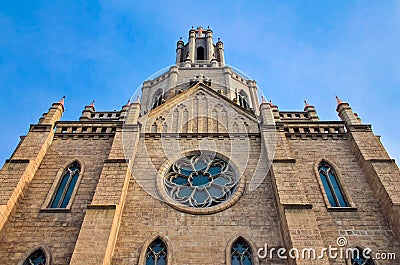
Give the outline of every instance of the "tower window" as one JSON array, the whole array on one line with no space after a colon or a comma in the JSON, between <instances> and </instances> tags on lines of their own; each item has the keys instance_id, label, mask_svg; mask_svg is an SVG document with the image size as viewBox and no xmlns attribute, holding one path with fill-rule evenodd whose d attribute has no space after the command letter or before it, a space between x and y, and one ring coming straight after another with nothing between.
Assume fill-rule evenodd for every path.
<instances>
[{"instance_id":1,"label":"tower window","mask_svg":"<svg viewBox=\"0 0 400 265\"><path fill-rule=\"evenodd\" d=\"M50 207L51 208L66 208L69 202L73 192L78 179L81 168L78 162L76 161L75 161L66 168L63 174L55 194L51 202Z\"/></svg>"},{"instance_id":2,"label":"tower window","mask_svg":"<svg viewBox=\"0 0 400 265\"><path fill-rule=\"evenodd\" d=\"M30 255L29 256L24 262L23 265L47 265L46 256L44 252L41 248L39 248Z\"/></svg>"},{"instance_id":3,"label":"tower window","mask_svg":"<svg viewBox=\"0 0 400 265\"><path fill-rule=\"evenodd\" d=\"M163 103L164 103L164 96L161 90L158 92L157 92L155 97L154 98L153 105L152 109L153 109L159 106Z\"/></svg>"},{"instance_id":4,"label":"tower window","mask_svg":"<svg viewBox=\"0 0 400 265\"><path fill-rule=\"evenodd\" d=\"M246 109L250 109L250 106L248 102L249 102L248 99L247 95L242 89L238 95L238 104L242 107Z\"/></svg>"},{"instance_id":5,"label":"tower window","mask_svg":"<svg viewBox=\"0 0 400 265\"><path fill-rule=\"evenodd\" d=\"M242 238L240 236L233 244L231 250L231 264L234 265L252 265L254 264L253 260L253 256L251 248L247 242Z\"/></svg>"},{"instance_id":6,"label":"tower window","mask_svg":"<svg viewBox=\"0 0 400 265\"><path fill-rule=\"evenodd\" d=\"M204 52L204 48L201 46L197 48L197 60L205 60Z\"/></svg>"},{"instance_id":7,"label":"tower window","mask_svg":"<svg viewBox=\"0 0 400 265\"><path fill-rule=\"evenodd\" d=\"M159 238L156 238L150 245L147 249L146 254L145 261L145 265L166 265L167 263L167 248L165 243Z\"/></svg>"},{"instance_id":8,"label":"tower window","mask_svg":"<svg viewBox=\"0 0 400 265\"><path fill-rule=\"evenodd\" d=\"M319 164L318 171L319 175L321 179L325 192L329 202L332 207L349 207L349 204L346 199L339 183L335 169L328 163L323 161Z\"/></svg>"}]
</instances>

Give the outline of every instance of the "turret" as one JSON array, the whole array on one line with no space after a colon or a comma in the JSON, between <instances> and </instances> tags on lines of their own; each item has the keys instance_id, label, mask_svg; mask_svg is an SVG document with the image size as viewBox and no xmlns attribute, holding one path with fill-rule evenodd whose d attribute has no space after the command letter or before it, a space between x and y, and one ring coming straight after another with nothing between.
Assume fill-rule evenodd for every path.
<instances>
[{"instance_id":1,"label":"turret","mask_svg":"<svg viewBox=\"0 0 400 265\"><path fill-rule=\"evenodd\" d=\"M54 123L60 119L64 111L64 105L65 95L59 102L55 103L54 102L48 112L44 114L42 118L39 120L39 124L49 124L54 125Z\"/></svg>"},{"instance_id":2,"label":"turret","mask_svg":"<svg viewBox=\"0 0 400 265\"><path fill-rule=\"evenodd\" d=\"M336 111L338 112L338 115L342 120L345 124L347 128L352 125L355 125L360 124L358 116L355 115L348 103L344 102L341 100L336 95L337 103L338 103Z\"/></svg>"},{"instance_id":3,"label":"turret","mask_svg":"<svg viewBox=\"0 0 400 265\"><path fill-rule=\"evenodd\" d=\"M206 60L211 61L213 59L214 49L214 48L212 40L212 30L208 28L206 32L206 33L207 53Z\"/></svg>"},{"instance_id":4,"label":"turret","mask_svg":"<svg viewBox=\"0 0 400 265\"><path fill-rule=\"evenodd\" d=\"M91 114L96 111L95 110L94 103L95 101L93 100L91 104L86 106L85 107L80 118L80 120L89 120L91 118Z\"/></svg>"},{"instance_id":5,"label":"turret","mask_svg":"<svg viewBox=\"0 0 400 265\"><path fill-rule=\"evenodd\" d=\"M179 64L182 60L182 58L184 58L183 50L184 46L184 42L182 40L182 36L178 42L177 41L176 57L176 64Z\"/></svg>"},{"instance_id":6,"label":"turret","mask_svg":"<svg viewBox=\"0 0 400 265\"><path fill-rule=\"evenodd\" d=\"M304 101L305 105L304 110L305 111L307 112L308 116L309 119L313 121L318 121L319 119L318 115L317 114L314 106L308 104L308 103L305 99Z\"/></svg>"},{"instance_id":7,"label":"turret","mask_svg":"<svg viewBox=\"0 0 400 265\"><path fill-rule=\"evenodd\" d=\"M193 62L195 58L195 43L196 33L194 29L193 30L193 26L192 28L189 32L189 49L188 51L189 59Z\"/></svg>"},{"instance_id":8,"label":"turret","mask_svg":"<svg viewBox=\"0 0 400 265\"><path fill-rule=\"evenodd\" d=\"M275 125L275 122L273 110L271 107L271 104L266 102L264 97L262 95L262 101L260 105L260 111L261 121L262 125Z\"/></svg>"},{"instance_id":9,"label":"turret","mask_svg":"<svg viewBox=\"0 0 400 265\"><path fill-rule=\"evenodd\" d=\"M217 59L220 63L222 67L223 66L225 65L224 55L223 44L220 39L221 38L218 38L218 42L216 43Z\"/></svg>"},{"instance_id":10,"label":"turret","mask_svg":"<svg viewBox=\"0 0 400 265\"><path fill-rule=\"evenodd\" d=\"M139 95L134 102L130 104L129 109L128 107L127 115L125 120L125 124L137 124L140 113L141 107Z\"/></svg>"}]
</instances>

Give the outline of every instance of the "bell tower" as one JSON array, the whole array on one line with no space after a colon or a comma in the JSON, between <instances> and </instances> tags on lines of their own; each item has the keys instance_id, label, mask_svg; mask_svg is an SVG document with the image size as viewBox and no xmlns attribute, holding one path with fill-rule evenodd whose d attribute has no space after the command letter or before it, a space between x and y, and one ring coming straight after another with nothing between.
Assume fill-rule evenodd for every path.
<instances>
[{"instance_id":1,"label":"bell tower","mask_svg":"<svg viewBox=\"0 0 400 265\"><path fill-rule=\"evenodd\" d=\"M185 45L182 38L177 42L176 57L176 64L185 63L183 62L198 63L211 62L213 61L218 62L220 67L222 67L225 65L223 48L223 44L219 38L217 43L213 45L213 33L210 28L204 29L200 26L196 29L192 28L189 32L189 42Z\"/></svg>"}]
</instances>

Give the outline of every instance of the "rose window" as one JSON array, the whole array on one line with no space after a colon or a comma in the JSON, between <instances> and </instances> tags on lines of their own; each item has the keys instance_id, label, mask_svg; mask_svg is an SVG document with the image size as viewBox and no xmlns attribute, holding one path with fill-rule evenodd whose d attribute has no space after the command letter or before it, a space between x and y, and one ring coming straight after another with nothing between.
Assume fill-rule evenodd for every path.
<instances>
[{"instance_id":1,"label":"rose window","mask_svg":"<svg viewBox=\"0 0 400 265\"><path fill-rule=\"evenodd\" d=\"M232 166L223 159L209 154L197 154L182 158L173 163L166 175L164 181L165 188L167 192L172 199L180 204L187 206L201 208L215 206L227 200L235 192L238 180L238 176Z\"/></svg>"}]
</instances>

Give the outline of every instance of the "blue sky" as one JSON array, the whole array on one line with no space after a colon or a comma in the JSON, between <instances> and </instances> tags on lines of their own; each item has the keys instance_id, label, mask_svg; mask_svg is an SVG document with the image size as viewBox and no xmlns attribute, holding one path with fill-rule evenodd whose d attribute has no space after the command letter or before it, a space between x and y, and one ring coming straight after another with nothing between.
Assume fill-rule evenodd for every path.
<instances>
[{"instance_id":1,"label":"blue sky","mask_svg":"<svg viewBox=\"0 0 400 265\"><path fill-rule=\"evenodd\" d=\"M97 110L119 110L143 81L153 73L174 63L176 43L181 36L187 42L187 31L193 26L211 27L215 38L220 37L224 44L226 62L240 69L256 80L266 97L272 100L282 110L303 110L305 98L315 107L322 120L337 120L335 95L349 102L354 111L360 115L364 123L372 124L375 133L382 136L381 140L393 158L400 159L400 145L398 140L400 109L400 1L169 1L14 1L0 1L0 115L3 128L0 132L0 165L9 157L19 141L19 136L27 133L29 129L51 105L66 95L66 110L62 120L78 120L85 105L94 99Z\"/></svg>"}]
</instances>

